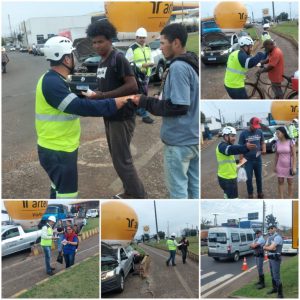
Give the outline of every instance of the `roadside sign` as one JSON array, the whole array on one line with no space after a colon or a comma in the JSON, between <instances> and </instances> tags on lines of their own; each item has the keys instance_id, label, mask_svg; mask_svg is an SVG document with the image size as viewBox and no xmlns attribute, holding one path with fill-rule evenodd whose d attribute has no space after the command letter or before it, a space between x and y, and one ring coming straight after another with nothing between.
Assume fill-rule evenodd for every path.
<instances>
[{"instance_id":1,"label":"roadside sign","mask_svg":"<svg viewBox=\"0 0 300 300\"><path fill-rule=\"evenodd\" d=\"M150 229L151 228L147 225L143 226L143 229L144 233L149 233Z\"/></svg>"},{"instance_id":2,"label":"roadside sign","mask_svg":"<svg viewBox=\"0 0 300 300\"><path fill-rule=\"evenodd\" d=\"M248 213L248 220L257 220L258 218L258 212L254 212L256 213Z\"/></svg>"},{"instance_id":3,"label":"roadside sign","mask_svg":"<svg viewBox=\"0 0 300 300\"><path fill-rule=\"evenodd\" d=\"M299 202L297 201L292 201L292 247L298 249L299 245L298 228L298 206Z\"/></svg>"}]
</instances>

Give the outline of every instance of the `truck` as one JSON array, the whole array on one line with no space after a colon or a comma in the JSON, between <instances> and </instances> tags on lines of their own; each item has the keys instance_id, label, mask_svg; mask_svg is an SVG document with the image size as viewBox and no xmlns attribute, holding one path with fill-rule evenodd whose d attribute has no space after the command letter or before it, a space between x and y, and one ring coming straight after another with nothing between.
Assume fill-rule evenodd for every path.
<instances>
[{"instance_id":1,"label":"truck","mask_svg":"<svg viewBox=\"0 0 300 300\"><path fill-rule=\"evenodd\" d=\"M10 254L18 252L29 248L33 245L40 242L41 238L41 230L34 230L26 233L20 225L6 225L1 227L1 240L2 256L6 256Z\"/></svg>"},{"instance_id":2,"label":"truck","mask_svg":"<svg viewBox=\"0 0 300 300\"><path fill-rule=\"evenodd\" d=\"M44 225L47 221L50 216L54 216L56 217L56 221L64 219L66 219L68 215L68 207L64 205L60 204L50 204L52 205L48 205L47 209L42 218L40 225Z\"/></svg>"}]
</instances>

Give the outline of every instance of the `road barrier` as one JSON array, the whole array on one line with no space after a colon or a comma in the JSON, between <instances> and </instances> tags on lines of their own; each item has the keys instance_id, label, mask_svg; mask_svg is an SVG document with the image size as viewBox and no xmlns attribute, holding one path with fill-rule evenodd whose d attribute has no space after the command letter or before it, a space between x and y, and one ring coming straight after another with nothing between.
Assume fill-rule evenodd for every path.
<instances>
[{"instance_id":1,"label":"road barrier","mask_svg":"<svg viewBox=\"0 0 300 300\"><path fill-rule=\"evenodd\" d=\"M99 233L99 228L97 227L98 228L91 229L87 231L80 233L79 232L78 239L80 242ZM31 256L35 256L39 255L43 253L43 250L39 242L38 244L34 244L31 248ZM52 250L56 250L57 248L57 242L53 242L51 248Z\"/></svg>"},{"instance_id":2,"label":"road barrier","mask_svg":"<svg viewBox=\"0 0 300 300\"><path fill-rule=\"evenodd\" d=\"M150 264L151 260L149 255L145 255L141 263L140 264L139 269L139 273L142 278L144 278L148 277L149 273Z\"/></svg>"}]
</instances>

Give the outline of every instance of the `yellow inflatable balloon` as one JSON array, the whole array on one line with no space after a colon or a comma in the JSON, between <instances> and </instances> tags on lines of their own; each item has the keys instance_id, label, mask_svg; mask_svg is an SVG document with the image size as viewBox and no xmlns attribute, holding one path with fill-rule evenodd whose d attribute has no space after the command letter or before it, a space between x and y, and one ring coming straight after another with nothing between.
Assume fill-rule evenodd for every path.
<instances>
[{"instance_id":1,"label":"yellow inflatable balloon","mask_svg":"<svg viewBox=\"0 0 300 300\"><path fill-rule=\"evenodd\" d=\"M295 118L299 119L298 118L299 111L298 102L298 101L272 101L271 108L271 112L272 116L275 121L283 121L288 122L286 121L291 121Z\"/></svg>"},{"instance_id":2,"label":"yellow inflatable balloon","mask_svg":"<svg viewBox=\"0 0 300 300\"><path fill-rule=\"evenodd\" d=\"M235 30L244 28L244 26L246 22L248 17L248 13L246 7L240 2L228 2L224 1L226 2L221 2L215 7L214 12L214 18L217 25L222 29L233 29Z\"/></svg>"},{"instance_id":3,"label":"yellow inflatable balloon","mask_svg":"<svg viewBox=\"0 0 300 300\"><path fill-rule=\"evenodd\" d=\"M158 33L166 26L169 19L171 15L173 8L172 2L157 2L153 1L143 2L120 2L108 1L104 3L105 7L105 11L106 15L109 20L116 28L118 32L118 37L120 40L127 39L135 39L135 33L138 28L142 27L146 29L148 33L148 41L152 39L157 38Z\"/></svg>"},{"instance_id":4,"label":"yellow inflatable balloon","mask_svg":"<svg viewBox=\"0 0 300 300\"><path fill-rule=\"evenodd\" d=\"M24 229L28 229L36 227L40 221L47 208L48 202L44 200L35 200L37 201L29 200L22 200L8 201L4 201L4 205L9 215L15 223L20 224Z\"/></svg>"},{"instance_id":5,"label":"yellow inflatable balloon","mask_svg":"<svg viewBox=\"0 0 300 300\"><path fill-rule=\"evenodd\" d=\"M102 203L101 208L101 239L107 243L120 243L125 245L130 243L134 237L137 231L138 227L138 217L134 210L128 205L120 201L110 201Z\"/></svg>"}]
</instances>

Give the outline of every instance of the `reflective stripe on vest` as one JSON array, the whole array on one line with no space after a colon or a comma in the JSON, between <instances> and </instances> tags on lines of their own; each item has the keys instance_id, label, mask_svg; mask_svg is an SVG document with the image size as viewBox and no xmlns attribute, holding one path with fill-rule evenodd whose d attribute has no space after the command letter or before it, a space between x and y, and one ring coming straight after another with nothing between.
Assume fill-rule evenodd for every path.
<instances>
[{"instance_id":1,"label":"reflective stripe on vest","mask_svg":"<svg viewBox=\"0 0 300 300\"><path fill-rule=\"evenodd\" d=\"M56 193L56 198L59 199L74 199L78 197L78 192L73 192L75 193L68 193L62 194L60 193Z\"/></svg>"},{"instance_id":2,"label":"reflective stripe on vest","mask_svg":"<svg viewBox=\"0 0 300 300\"><path fill-rule=\"evenodd\" d=\"M175 245L173 240L167 240L168 251L169 250L176 250L177 249L176 245Z\"/></svg>"},{"instance_id":3,"label":"reflective stripe on vest","mask_svg":"<svg viewBox=\"0 0 300 300\"><path fill-rule=\"evenodd\" d=\"M133 59L135 63L150 63L151 61L151 50L149 46L145 46L143 49L138 43L135 44L139 46L137 48L133 50ZM149 68L140 68L142 72L149 76L151 75L151 67L147 67Z\"/></svg>"},{"instance_id":4,"label":"reflective stripe on vest","mask_svg":"<svg viewBox=\"0 0 300 300\"><path fill-rule=\"evenodd\" d=\"M41 246L47 246L51 247L52 245L52 239L43 239L42 237L41 242ZM47 230L47 235L52 237L53 235L53 229L50 227L48 227Z\"/></svg>"},{"instance_id":5,"label":"reflective stripe on vest","mask_svg":"<svg viewBox=\"0 0 300 300\"><path fill-rule=\"evenodd\" d=\"M234 155L229 155L229 156L222 154L219 150L218 146L217 145L216 151L216 155L218 166L218 176L224 179L232 179L237 178L237 168L235 159Z\"/></svg>"},{"instance_id":6,"label":"reflective stripe on vest","mask_svg":"<svg viewBox=\"0 0 300 300\"><path fill-rule=\"evenodd\" d=\"M42 86L45 74L39 79L37 86L36 93L35 122L38 141L38 145L45 148L57 151L72 152L76 150L79 146L80 132L80 121L79 116L63 112L69 104L77 97L75 94L71 93L62 101L57 109L48 104L43 94Z\"/></svg>"},{"instance_id":7,"label":"reflective stripe on vest","mask_svg":"<svg viewBox=\"0 0 300 300\"><path fill-rule=\"evenodd\" d=\"M238 50L231 53L228 58L226 71L224 81L225 86L229 88L243 88L245 85L245 81L244 83L246 72L247 74L247 68L243 68L240 63L238 59L238 55L240 51L241 50Z\"/></svg>"}]
</instances>

